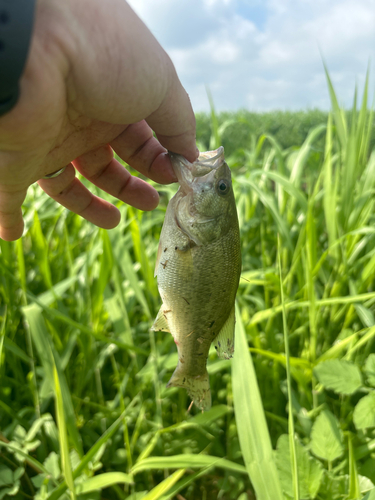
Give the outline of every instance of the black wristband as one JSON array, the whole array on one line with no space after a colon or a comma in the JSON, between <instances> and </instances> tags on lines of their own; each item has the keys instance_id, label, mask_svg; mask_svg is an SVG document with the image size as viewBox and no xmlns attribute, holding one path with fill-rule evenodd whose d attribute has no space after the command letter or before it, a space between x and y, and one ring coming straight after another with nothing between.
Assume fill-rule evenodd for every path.
<instances>
[{"instance_id":1,"label":"black wristband","mask_svg":"<svg viewBox=\"0 0 375 500\"><path fill-rule=\"evenodd\" d=\"M36 0L0 0L0 116L6 113L13 108L17 101L19 96L19 81L24 69L27 58L30 42L33 24L35 4Z\"/></svg>"}]
</instances>

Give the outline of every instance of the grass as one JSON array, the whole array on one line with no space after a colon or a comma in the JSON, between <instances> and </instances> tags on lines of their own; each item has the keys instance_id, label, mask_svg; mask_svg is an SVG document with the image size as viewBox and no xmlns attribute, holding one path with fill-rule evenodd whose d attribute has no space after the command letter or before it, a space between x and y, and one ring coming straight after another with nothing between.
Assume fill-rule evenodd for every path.
<instances>
[{"instance_id":1,"label":"grass","mask_svg":"<svg viewBox=\"0 0 375 500\"><path fill-rule=\"evenodd\" d=\"M256 115L245 112L198 117L198 143L202 150L224 144L233 175L241 232L243 269L237 300L236 351L233 361L220 361L213 352L208 362L214 406L208 413L186 412L189 402L185 391L165 386L178 360L172 336L148 330L161 304L153 273L160 230L168 200L177 187L160 185L161 205L151 213L142 213L119 203L123 221L119 227L106 233L60 207L33 186L25 203L26 234L17 243L0 242L0 498L89 499L267 500L308 499L328 500L374 498L375 470L375 267L373 114L368 108L368 84L359 105L355 96L352 111L341 110L327 74L333 110L327 114L318 111Z\"/></svg>"}]
</instances>

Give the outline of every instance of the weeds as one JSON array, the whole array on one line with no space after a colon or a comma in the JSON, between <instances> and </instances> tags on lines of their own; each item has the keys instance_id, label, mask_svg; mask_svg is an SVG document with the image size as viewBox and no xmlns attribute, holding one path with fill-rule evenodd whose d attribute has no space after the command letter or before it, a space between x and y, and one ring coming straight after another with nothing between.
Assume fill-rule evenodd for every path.
<instances>
[{"instance_id":1,"label":"weeds","mask_svg":"<svg viewBox=\"0 0 375 500\"><path fill-rule=\"evenodd\" d=\"M140 213L118 202L123 217L120 227L105 233L61 208L33 186L25 203L26 232L23 239L15 243L0 242L0 497L47 499L170 499L182 494L185 499L263 500L306 499L330 500L375 498L375 359L374 218L375 154L372 150L373 116L367 105L367 83L359 110L355 97L352 112L341 111L328 76L333 111L327 116L317 113L297 114L266 116L255 131L255 117L243 111L231 116L211 114L212 129L204 116L198 122L198 139L203 150L220 141L227 147L227 160L232 170L241 230L243 270L237 300L236 351L233 361L221 361L211 352L208 363L214 404L210 412L186 414L189 402L184 391L165 387L177 358L172 336L160 332L150 334L149 328L158 310L160 301L153 275L159 233L168 200L176 186L158 186L162 202L153 213ZM286 117L295 124L288 129L285 124Z\"/></svg>"}]
</instances>

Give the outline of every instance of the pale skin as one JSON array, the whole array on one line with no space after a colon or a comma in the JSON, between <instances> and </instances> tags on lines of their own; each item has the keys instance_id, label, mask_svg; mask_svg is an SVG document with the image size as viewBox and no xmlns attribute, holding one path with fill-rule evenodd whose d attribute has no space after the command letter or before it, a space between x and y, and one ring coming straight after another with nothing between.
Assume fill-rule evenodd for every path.
<instances>
[{"instance_id":1,"label":"pale skin","mask_svg":"<svg viewBox=\"0 0 375 500\"><path fill-rule=\"evenodd\" d=\"M168 56L150 32L123 0L38 0L33 35L28 59L21 81L21 94L17 105L8 113L0 117L0 238L11 241L22 236L23 224L21 207L29 186L36 182L52 199L100 227L111 229L120 222L120 213L115 206L92 194L76 177L77 171L96 186L126 203L143 210L152 210L157 206L159 197L156 190L146 182L130 174L114 157L114 153L142 174L159 183L169 183L177 180L166 152L170 150L183 155L191 162L199 156L195 143L195 119L188 97L179 80ZM54 172L66 166L65 172L53 179L42 179L46 175Z\"/></svg>"}]
</instances>

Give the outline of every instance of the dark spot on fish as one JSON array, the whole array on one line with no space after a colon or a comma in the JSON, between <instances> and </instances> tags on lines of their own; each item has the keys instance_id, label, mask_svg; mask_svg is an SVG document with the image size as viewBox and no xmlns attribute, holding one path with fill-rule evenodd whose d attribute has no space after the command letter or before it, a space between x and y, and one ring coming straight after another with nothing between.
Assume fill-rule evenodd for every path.
<instances>
[{"instance_id":1,"label":"dark spot on fish","mask_svg":"<svg viewBox=\"0 0 375 500\"><path fill-rule=\"evenodd\" d=\"M186 362L181 358L179 358L179 361L182 363Z\"/></svg>"},{"instance_id":2,"label":"dark spot on fish","mask_svg":"<svg viewBox=\"0 0 375 500\"><path fill-rule=\"evenodd\" d=\"M198 357L199 356L203 355L203 353L197 353Z\"/></svg>"},{"instance_id":3,"label":"dark spot on fish","mask_svg":"<svg viewBox=\"0 0 375 500\"><path fill-rule=\"evenodd\" d=\"M227 341L228 346L232 345L231 344L231 342L229 338Z\"/></svg>"},{"instance_id":4,"label":"dark spot on fish","mask_svg":"<svg viewBox=\"0 0 375 500\"><path fill-rule=\"evenodd\" d=\"M219 340L218 342L218 346L221 347L221 344Z\"/></svg>"},{"instance_id":5,"label":"dark spot on fish","mask_svg":"<svg viewBox=\"0 0 375 500\"><path fill-rule=\"evenodd\" d=\"M218 349L216 345L214 346L215 348L216 351Z\"/></svg>"},{"instance_id":6,"label":"dark spot on fish","mask_svg":"<svg viewBox=\"0 0 375 500\"><path fill-rule=\"evenodd\" d=\"M210 324L208 328L210 328L214 325L215 321L214 319Z\"/></svg>"},{"instance_id":7,"label":"dark spot on fish","mask_svg":"<svg viewBox=\"0 0 375 500\"><path fill-rule=\"evenodd\" d=\"M204 193L204 189L203 190L202 188L201 193Z\"/></svg>"},{"instance_id":8,"label":"dark spot on fish","mask_svg":"<svg viewBox=\"0 0 375 500\"><path fill-rule=\"evenodd\" d=\"M183 385L185 383L186 379L186 377L184 377L183 380Z\"/></svg>"},{"instance_id":9,"label":"dark spot on fish","mask_svg":"<svg viewBox=\"0 0 375 500\"><path fill-rule=\"evenodd\" d=\"M164 250L165 253L167 250L167 246Z\"/></svg>"},{"instance_id":10,"label":"dark spot on fish","mask_svg":"<svg viewBox=\"0 0 375 500\"><path fill-rule=\"evenodd\" d=\"M165 263L161 263L161 264L163 267L163 269L165 269L167 264L168 260L166 260Z\"/></svg>"},{"instance_id":11,"label":"dark spot on fish","mask_svg":"<svg viewBox=\"0 0 375 500\"><path fill-rule=\"evenodd\" d=\"M179 247L175 246L175 250L179 249L177 248Z\"/></svg>"},{"instance_id":12,"label":"dark spot on fish","mask_svg":"<svg viewBox=\"0 0 375 500\"><path fill-rule=\"evenodd\" d=\"M182 297L189 306L190 304L186 298L184 297Z\"/></svg>"}]
</instances>

